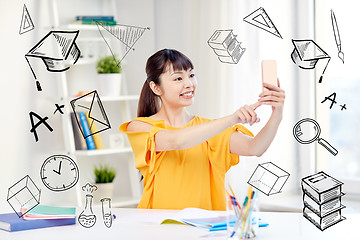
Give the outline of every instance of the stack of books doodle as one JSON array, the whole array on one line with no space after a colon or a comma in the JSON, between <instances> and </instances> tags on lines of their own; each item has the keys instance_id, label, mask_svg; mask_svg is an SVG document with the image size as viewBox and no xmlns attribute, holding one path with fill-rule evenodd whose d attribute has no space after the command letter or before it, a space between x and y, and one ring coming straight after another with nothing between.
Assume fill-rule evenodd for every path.
<instances>
[{"instance_id":1,"label":"stack of books doodle","mask_svg":"<svg viewBox=\"0 0 360 240\"><path fill-rule=\"evenodd\" d=\"M304 217L311 222L322 231L345 219L341 214L341 210L346 207L341 204L341 199L344 194L342 191L342 187L343 183L337 180L323 172L319 172L319 173L306 177L302 179L303 201L304 205L303 212Z\"/></svg>"}]
</instances>

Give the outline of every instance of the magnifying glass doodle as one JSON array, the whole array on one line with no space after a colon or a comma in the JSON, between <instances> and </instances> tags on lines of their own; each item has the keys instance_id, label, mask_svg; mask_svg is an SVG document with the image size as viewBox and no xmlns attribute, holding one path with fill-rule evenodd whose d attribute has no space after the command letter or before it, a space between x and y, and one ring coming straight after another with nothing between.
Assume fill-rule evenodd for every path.
<instances>
[{"instance_id":1,"label":"magnifying glass doodle","mask_svg":"<svg viewBox=\"0 0 360 240\"><path fill-rule=\"evenodd\" d=\"M338 151L333 147L325 140L319 137L321 132L320 126L314 119L306 118L301 120L296 123L293 129L293 134L295 138L299 143L304 144L308 144L313 142L317 140L318 143L324 147L332 154L335 156L337 155Z\"/></svg>"}]
</instances>

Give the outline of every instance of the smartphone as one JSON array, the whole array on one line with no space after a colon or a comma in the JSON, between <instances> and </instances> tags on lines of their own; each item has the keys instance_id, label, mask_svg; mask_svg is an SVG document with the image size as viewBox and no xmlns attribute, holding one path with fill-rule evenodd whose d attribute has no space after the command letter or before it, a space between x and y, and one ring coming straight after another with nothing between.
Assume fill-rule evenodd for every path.
<instances>
[{"instance_id":1,"label":"smartphone","mask_svg":"<svg viewBox=\"0 0 360 240\"><path fill-rule=\"evenodd\" d=\"M277 77L277 65L275 60L263 60L262 63L262 81L273 85L278 86ZM266 90L266 88L263 88L263 90Z\"/></svg>"}]
</instances>

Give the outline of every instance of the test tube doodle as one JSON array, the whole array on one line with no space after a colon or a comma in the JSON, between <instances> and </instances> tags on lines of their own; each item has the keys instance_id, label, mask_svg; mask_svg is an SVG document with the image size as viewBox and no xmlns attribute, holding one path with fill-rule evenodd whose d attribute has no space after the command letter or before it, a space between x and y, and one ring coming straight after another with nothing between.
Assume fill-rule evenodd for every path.
<instances>
[{"instance_id":1,"label":"test tube doodle","mask_svg":"<svg viewBox=\"0 0 360 240\"><path fill-rule=\"evenodd\" d=\"M110 228L112 225L112 221L111 204L111 199L109 198L103 198L99 201L101 201L102 207L102 211L104 223L106 227Z\"/></svg>"}]
</instances>

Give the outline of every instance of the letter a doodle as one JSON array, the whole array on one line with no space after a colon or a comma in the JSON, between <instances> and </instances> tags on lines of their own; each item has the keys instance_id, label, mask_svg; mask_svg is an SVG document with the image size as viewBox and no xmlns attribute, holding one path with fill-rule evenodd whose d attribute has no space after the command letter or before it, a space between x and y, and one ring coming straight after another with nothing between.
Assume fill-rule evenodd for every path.
<instances>
[{"instance_id":1,"label":"letter a doodle","mask_svg":"<svg viewBox=\"0 0 360 240\"><path fill-rule=\"evenodd\" d=\"M330 100L332 102L330 106L330 110L335 102L335 104L338 102L335 101L336 97L336 93L335 92L333 93L327 97L325 97L325 99L320 103L324 103L326 100ZM330 97L334 96L333 97L333 98Z\"/></svg>"},{"instance_id":2,"label":"letter a doodle","mask_svg":"<svg viewBox=\"0 0 360 240\"><path fill-rule=\"evenodd\" d=\"M38 142L38 136L36 130L37 126L38 128L40 124L44 124L48 129L51 133L53 130L49 124L45 121L49 118L47 117L43 118L41 117L37 114L33 112L31 112L29 113L32 129L31 127L30 132L34 133L35 141ZM35 117L39 120L34 126L34 121L33 117Z\"/></svg>"}]
</instances>

